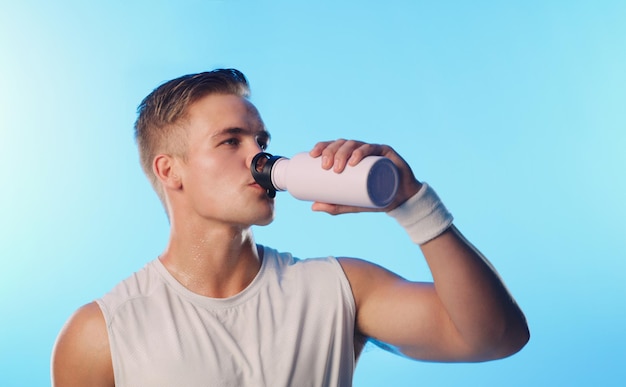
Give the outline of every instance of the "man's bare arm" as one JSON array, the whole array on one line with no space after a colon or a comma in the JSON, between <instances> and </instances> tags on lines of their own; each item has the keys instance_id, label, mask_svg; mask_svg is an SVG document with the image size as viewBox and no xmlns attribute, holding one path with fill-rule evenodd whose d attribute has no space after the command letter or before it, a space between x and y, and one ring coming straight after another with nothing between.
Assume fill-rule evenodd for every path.
<instances>
[{"instance_id":1,"label":"man's bare arm","mask_svg":"<svg viewBox=\"0 0 626 387\"><path fill-rule=\"evenodd\" d=\"M63 328L58 337L53 350L51 366L52 387L73 387L77 386L106 387L114 386L113 370L105 321L99 306L94 302L84 306L75 312Z\"/></svg>"},{"instance_id":2,"label":"man's bare arm","mask_svg":"<svg viewBox=\"0 0 626 387\"><path fill-rule=\"evenodd\" d=\"M528 340L529 334L524 316L490 264L474 249L468 244L454 227L421 247L433 273L434 284L410 282L380 267L364 261L344 258L340 260L351 284L357 305L357 328L361 334L391 345L403 354L415 359L431 361L453 361L472 362L496 359L508 356L520 350Z\"/></svg>"}]
</instances>

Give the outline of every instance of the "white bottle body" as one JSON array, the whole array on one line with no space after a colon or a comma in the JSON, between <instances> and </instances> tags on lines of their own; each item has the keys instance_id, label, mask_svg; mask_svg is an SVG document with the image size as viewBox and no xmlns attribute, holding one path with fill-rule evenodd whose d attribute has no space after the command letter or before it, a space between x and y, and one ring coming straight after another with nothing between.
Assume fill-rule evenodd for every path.
<instances>
[{"instance_id":1,"label":"white bottle body","mask_svg":"<svg viewBox=\"0 0 626 387\"><path fill-rule=\"evenodd\" d=\"M296 198L302 200L363 207L378 208L384 207L391 203L396 194L399 181L398 173L395 166L389 159L378 156L367 156L355 166L348 166L340 173L323 169L321 165L321 157L313 158L306 152L294 155L291 159L283 158L276 161L272 168L271 179L273 186L278 190L287 191Z\"/></svg>"}]
</instances>

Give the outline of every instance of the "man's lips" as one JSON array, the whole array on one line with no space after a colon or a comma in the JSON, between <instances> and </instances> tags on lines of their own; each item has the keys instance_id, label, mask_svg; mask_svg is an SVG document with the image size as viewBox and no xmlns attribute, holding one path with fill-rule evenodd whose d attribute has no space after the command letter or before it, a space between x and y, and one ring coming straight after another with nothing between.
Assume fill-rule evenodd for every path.
<instances>
[{"instance_id":1,"label":"man's lips","mask_svg":"<svg viewBox=\"0 0 626 387\"><path fill-rule=\"evenodd\" d=\"M260 189L261 190L265 191L265 189L258 184L259 183L253 182L247 185L249 185L249 186Z\"/></svg>"}]
</instances>

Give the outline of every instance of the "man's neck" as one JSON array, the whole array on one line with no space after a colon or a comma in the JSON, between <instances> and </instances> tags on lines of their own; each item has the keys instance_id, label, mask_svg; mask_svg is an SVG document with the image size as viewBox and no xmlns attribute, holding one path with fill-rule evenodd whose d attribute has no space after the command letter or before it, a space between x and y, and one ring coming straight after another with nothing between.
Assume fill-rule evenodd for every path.
<instances>
[{"instance_id":1,"label":"man's neck","mask_svg":"<svg viewBox=\"0 0 626 387\"><path fill-rule=\"evenodd\" d=\"M232 296L240 292L250 284L257 274L260 268L262 258L257 250L251 230L247 228L228 227L223 225L219 227L205 227L201 230L183 230L172 228L169 243L165 251L159 258L168 271L184 286L194 293L215 298L224 298Z\"/></svg>"}]
</instances>

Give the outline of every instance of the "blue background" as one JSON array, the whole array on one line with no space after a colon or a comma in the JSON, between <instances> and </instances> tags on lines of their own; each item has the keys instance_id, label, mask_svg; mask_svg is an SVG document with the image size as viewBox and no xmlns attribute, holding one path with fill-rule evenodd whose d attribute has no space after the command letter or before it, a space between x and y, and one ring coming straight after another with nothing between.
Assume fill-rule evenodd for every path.
<instances>
[{"instance_id":1,"label":"blue background","mask_svg":"<svg viewBox=\"0 0 626 387\"><path fill-rule=\"evenodd\" d=\"M410 162L417 176L434 186L456 218L456 224L493 262L527 315L533 335L521 353L504 360L480 364L435 364L410 361L368 346L356 369L355 386L553 386L624 385L626 354L626 182L626 3L622 1L314 1L53 1L0 1L0 386L49 385L49 357L56 335L75 308L96 298L161 252L169 232L163 210L140 169L132 134L136 106L157 84L180 75L220 67L237 67L251 79L253 98L274 138L269 151L287 156L310 148L317 141L343 137L390 144ZM355 256L375 261L413 280L430 279L418 249L392 220L379 213L335 217L311 212L308 204L280 194L276 222L255 230L257 241L303 257L333 254Z\"/></svg>"}]
</instances>

